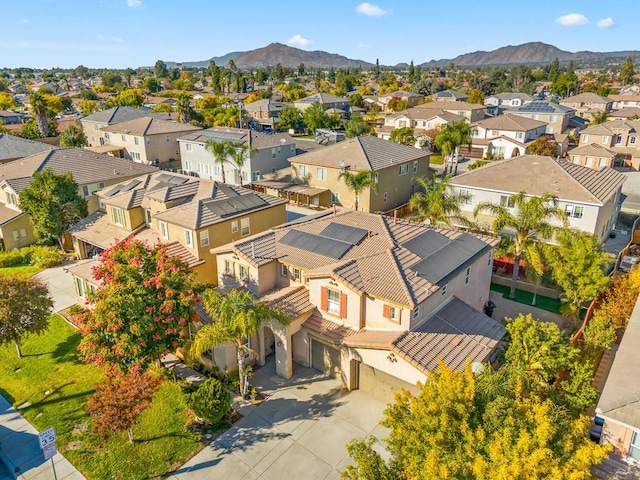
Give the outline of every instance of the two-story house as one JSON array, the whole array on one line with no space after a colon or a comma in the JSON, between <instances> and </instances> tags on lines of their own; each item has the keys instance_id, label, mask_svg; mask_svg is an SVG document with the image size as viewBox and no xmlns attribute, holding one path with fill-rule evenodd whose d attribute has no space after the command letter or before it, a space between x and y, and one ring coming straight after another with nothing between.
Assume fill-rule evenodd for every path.
<instances>
[{"instance_id":1,"label":"two-story house","mask_svg":"<svg viewBox=\"0 0 640 480\"><path fill-rule=\"evenodd\" d=\"M432 95L433 100L437 102L441 101L452 102L466 102L468 98L467 94L453 90L448 89L440 92L437 92Z\"/></svg>"},{"instance_id":2,"label":"two-story house","mask_svg":"<svg viewBox=\"0 0 640 480\"><path fill-rule=\"evenodd\" d=\"M395 102L402 100L406 101L407 105L407 109L418 105L420 101L424 99L424 95L408 91L400 90L377 96L377 103L381 108L383 112L390 112L389 104Z\"/></svg>"},{"instance_id":3,"label":"two-story house","mask_svg":"<svg viewBox=\"0 0 640 480\"><path fill-rule=\"evenodd\" d=\"M36 241L29 216L21 211L19 204L19 193L29 186L35 172L40 172L48 168L58 174L71 173L79 188L78 193L87 200L89 213L98 210L98 200L95 194L97 190L144 173L156 171L154 167L133 164L129 161L95 153L79 148L72 149L52 149L0 165L0 237L2 241L2 248L9 250L32 244Z\"/></svg>"},{"instance_id":4,"label":"two-story house","mask_svg":"<svg viewBox=\"0 0 640 480\"><path fill-rule=\"evenodd\" d=\"M640 130L640 120L615 120L592 126L583 130L580 135L578 146L568 152L570 160L574 163L594 168L605 166L619 166L630 167L636 170L640 170L640 143L638 139Z\"/></svg>"},{"instance_id":5,"label":"two-story house","mask_svg":"<svg viewBox=\"0 0 640 480\"><path fill-rule=\"evenodd\" d=\"M453 191L468 194L468 200L461 206L462 214L473 220L473 211L479 203L489 202L509 208L514 208L509 197L523 191L530 196L541 196L546 193L556 196L559 201L558 207L566 213L569 226L595 235L602 240L606 239L614 227L617 220L621 201L621 189L626 177L621 173L607 167L597 170L577 165L550 157L535 155L525 155L493 163L457 176L450 180ZM475 221L483 228L490 230L494 218L488 214L480 214Z\"/></svg>"},{"instance_id":6,"label":"two-story house","mask_svg":"<svg viewBox=\"0 0 640 480\"><path fill-rule=\"evenodd\" d=\"M609 98L598 95L592 92L587 92L571 96L560 100L558 104L571 108L575 110L577 115L583 118L590 120L594 119L594 115L604 112L610 112L613 107L613 100Z\"/></svg>"},{"instance_id":7,"label":"two-story house","mask_svg":"<svg viewBox=\"0 0 640 480\"><path fill-rule=\"evenodd\" d=\"M221 182L223 169L226 183L238 185L246 185L252 182L260 180L262 174L271 173L289 166L289 159L297 154L295 140L287 134L266 134L252 130L222 127L214 127L186 135L178 139L184 170L202 177ZM243 165L239 167L231 158L221 165L207 148L207 142L222 142L229 141L235 144L245 146L251 150L246 152Z\"/></svg>"},{"instance_id":8,"label":"two-story house","mask_svg":"<svg viewBox=\"0 0 640 480\"><path fill-rule=\"evenodd\" d=\"M350 106L349 98L337 96L325 93L318 93L313 95L302 98L293 102L295 108L296 108L303 112L308 108L315 103L319 103L323 106L325 110L335 108L347 112Z\"/></svg>"},{"instance_id":9,"label":"two-story house","mask_svg":"<svg viewBox=\"0 0 640 480\"><path fill-rule=\"evenodd\" d=\"M465 117L442 110L434 109L423 109L413 108L385 116L383 125L375 129L377 136L382 139L389 140L392 133L395 129L409 127L413 129L413 135L416 140L416 147L421 148L425 143L429 143L433 141L436 132L444 125L450 122L457 121L466 121Z\"/></svg>"},{"instance_id":10,"label":"two-story house","mask_svg":"<svg viewBox=\"0 0 640 480\"><path fill-rule=\"evenodd\" d=\"M455 114L464 117L468 123L474 123L482 120L485 116L485 109L484 105L474 104L462 101L447 101L441 100L441 101L422 104L415 107L414 108L418 110L422 110L426 111L431 110L440 110L446 112Z\"/></svg>"},{"instance_id":11,"label":"two-story house","mask_svg":"<svg viewBox=\"0 0 640 480\"><path fill-rule=\"evenodd\" d=\"M640 107L640 95L634 92L630 92L625 94L611 94L607 96L613 103L613 108L617 110L632 107Z\"/></svg>"},{"instance_id":12,"label":"two-story house","mask_svg":"<svg viewBox=\"0 0 640 480\"><path fill-rule=\"evenodd\" d=\"M172 119L167 114L157 113L149 113L147 108L143 108L137 109L137 108L125 106L118 106L90 114L79 119L87 139L89 147L95 147L107 144L109 143L105 137L105 133L102 128L115 124L132 120L148 116L168 120Z\"/></svg>"},{"instance_id":13,"label":"two-story house","mask_svg":"<svg viewBox=\"0 0 640 480\"><path fill-rule=\"evenodd\" d=\"M285 190L293 196L292 200L304 203L314 207L325 207L336 205L354 208L356 201L356 196L339 177L343 171L350 171L354 173L373 170L377 184L377 193L368 188L359 194L357 200L358 208L365 212L388 212L406 204L416 189L416 177L430 174L429 164L430 152L394 143L373 136L362 136L347 140L325 148L299 155L291 159L291 174L293 182L300 185ZM311 192L303 191L308 187L313 187Z\"/></svg>"},{"instance_id":14,"label":"two-story house","mask_svg":"<svg viewBox=\"0 0 640 480\"><path fill-rule=\"evenodd\" d=\"M74 250L79 258L93 258L117 242L132 236L152 243L160 242L167 245L170 252L179 255L197 274L199 280L215 284L218 278L215 259L210 252L211 248L261 232L286 221L285 200L242 188L194 177L166 172L157 172L132 179L97 192L102 208L72 227L69 231L73 239Z\"/></svg>"},{"instance_id":15,"label":"two-story house","mask_svg":"<svg viewBox=\"0 0 640 480\"><path fill-rule=\"evenodd\" d=\"M523 105L519 107L511 109L509 113L520 116L526 117L534 120L538 120L546 123L547 127L545 133L550 134L560 134L565 132L570 126L570 120L574 117L576 113L575 109L561 105L546 101L535 101Z\"/></svg>"},{"instance_id":16,"label":"two-story house","mask_svg":"<svg viewBox=\"0 0 640 480\"><path fill-rule=\"evenodd\" d=\"M471 130L472 143L470 148L461 147L459 152L470 158L509 158L525 154L529 145L536 139L544 134L547 126L545 122L509 114L505 114L485 119L472 125Z\"/></svg>"},{"instance_id":17,"label":"two-story house","mask_svg":"<svg viewBox=\"0 0 640 480\"><path fill-rule=\"evenodd\" d=\"M420 223L397 221L390 217L346 210L287 225L213 249L217 257L220 284L227 288L244 287L261 300L282 306L292 319L287 327L268 322L248 341L251 348L256 351L258 363L264 364L268 355L275 355L275 372L288 379L295 368L294 362L342 379L347 388L364 390L391 401L391 393L401 387L416 392L415 384L436 368L439 357L452 368L463 369L467 361L488 362L496 356L496 348L505 332L504 326L480 312L488 298L496 238L443 229L434 229ZM234 363L219 363L218 369Z\"/></svg>"},{"instance_id":18,"label":"two-story house","mask_svg":"<svg viewBox=\"0 0 640 480\"><path fill-rule=\"evenodd\" d=\"M286 107L285 103L276 101L269 99L261 99L245 105L244 108L247 112L251 120L262 129L270 129L274 130L278 128L279 119L279 115L282 109Z\"/></svg>"}]
</instances>

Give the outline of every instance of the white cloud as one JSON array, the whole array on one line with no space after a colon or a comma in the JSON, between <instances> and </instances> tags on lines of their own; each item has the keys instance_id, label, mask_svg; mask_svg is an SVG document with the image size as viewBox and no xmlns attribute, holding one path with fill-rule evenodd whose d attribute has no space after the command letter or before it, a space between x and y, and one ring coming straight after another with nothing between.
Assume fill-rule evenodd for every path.
<instances>
[{"instance_id":1,"label":"white cloud","mask_svg":"<svg viewBox=\"0 0 640 480\"><path fill-rule=\"evenodd\" d=\"M125 41L120 37L111 37L111 41L115 42L116 43L122 43Z\"/></svg>"},{"instance_id":2,"label":"white cloud","mask_svg":"<svg viewBox=\"0 0 640 480\"><path fill-rule=\"evenodd\" d=\"M604 18L598 21L597 26L600 28L607 28L615 26L615 24L614 20L610 17L606 18Z\"/></svg>"},{"instance_id":3,"label":"white cloud","mask_svg":"<svg viewBox=\"0 0 640 480\"><path fill-rule=\"evenodd\" d=\"M287 41L288 44L302 46L306 46L311 43L312 43L312 40L304 38L300 34L296 34L289 39Z\"/></svg>"},{"instance_id":4,"label":"white cloud","mask_svg":"<svg viewBox=\"0 0 640 480\"><path fill-rule=\"evenodd\" d=\"M587 17L581 14L577 13L572 13L560 17L556 19L556 22L563 26L572 26L583 25L589 23L589 21Z\"/></svg>"},{"instance_id":5,"label":"white cloud","mask_svg":"<svg viewBox=\"0 0 640 480\"><path fill-rule=\"evenodd\" d=\"M361 14L368 16L379 17L386 15L391 15L393 10L385 10L376 5L373 5L367 2L363 2L356 7L356 11Z\"/></svg>"},{"instance_id":6,"label":"white cloud","mask_svg":"<svg viewBox=\"0 0 640 480\"><path fill-rule=\"evenodd\" d=\"M141 6L142 4L142 0L126 0L127 6L132 8L136 8Z\"/></svg>"}]
</instances>

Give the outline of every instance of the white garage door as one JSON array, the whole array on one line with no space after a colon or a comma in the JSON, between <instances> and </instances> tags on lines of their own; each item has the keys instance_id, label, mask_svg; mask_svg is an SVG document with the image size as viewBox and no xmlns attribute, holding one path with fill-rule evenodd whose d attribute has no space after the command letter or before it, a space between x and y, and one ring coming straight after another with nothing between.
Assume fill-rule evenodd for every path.
<instances>
[{"instance_id":1,"label":"white garage door","mask_svg":"<svg viewBox=\"0 0 640 480\"><path fill-rule=\"evenodd\" d=\"M311 367L332 377L337 377L340 373L340 350L334 348L329 345L311 338Z\"/></svg>"},{"instance_id":2,"label":"white garage door","mask_svg":"<svg viewBox=\"0 0 640 480\"><path fill-rule=\"evenodd\" d=\"M394 398L394 392L404 389L408 390L415 395L418 391L416 386L382 371L360 362L359 369L359 389L386 402L393 402Z\"/></svg>"}]
</instances>

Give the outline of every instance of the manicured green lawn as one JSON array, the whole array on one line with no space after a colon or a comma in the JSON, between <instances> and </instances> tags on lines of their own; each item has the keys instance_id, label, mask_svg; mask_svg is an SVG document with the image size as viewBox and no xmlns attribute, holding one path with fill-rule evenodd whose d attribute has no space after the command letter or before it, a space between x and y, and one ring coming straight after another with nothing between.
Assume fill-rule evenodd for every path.
<instances>
[{"instance_id":1,"label":"manicured green lawn","mask_svg":"<svg viewBox=\"0 0 640 480\"><path fill-rule=\"evenodd\" d=\"M432 165L442 165L444 164L444 160L443 156L439 155L432 155L431 154L429 163Z\"/></svg>"},{"instance_id":2,"label":"manicured green lawn","mask_svg":"<svg viewBox=\"0 0 640 480\"><path fill-rule=\"evenodd\" d=\"M539 295L536 296L536 302L535 307L554 313L559 314L561 302L559 300ZM515 299L510 299L519 303L531 306L533 298L533 293L517 289ZM492 283L490 288L494 291L502 293L503 298L509 298L510 287Z\"/></svg>"},{"instance_id":3,"label":"manicured green lawn","mask_svg":"<svg viewBox=\"0 0 640 480\"><path fill-rule=\"evenodd\" d=\"M8 276L13 275L21 277L27 277L31 276L39 271L40 269L34 266L26 264L21 264L16 266L0 268L0 276Z\"/></svg>"},{"instance_id":4,"label":"manicured green lawn","mask_svg":"<svg viewBox=\"0 0 640 480\"><path fill-rule=\"evenodd\" d=\"M157 393L151 407L142 414L139 424L134 427L135 443L129 444L125 431L105 439L90 431L91 420L85 407L96 383L101 379L102 370L79 361L76 350L81 336L59 316L53 315L49 330L41 336L31 336L23 344L23 358L18 360L14 345L0 346L0 393L16 407L29 401L31 406L21 409L21 413L41 431L53 425L56 429L58 449L89 479L142 479L158 477L166 472L177 468L202 448L197 434L190 432L186 426L193 418L186 406L179 386L171 381L164 381ZM79 446L70 443L79 441Z\"/></svg>"}]
</instances>

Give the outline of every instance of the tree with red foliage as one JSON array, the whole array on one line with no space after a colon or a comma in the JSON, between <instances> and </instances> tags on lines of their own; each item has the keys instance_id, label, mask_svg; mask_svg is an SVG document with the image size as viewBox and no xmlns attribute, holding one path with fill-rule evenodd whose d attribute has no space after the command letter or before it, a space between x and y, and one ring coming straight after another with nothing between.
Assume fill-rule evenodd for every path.
<instances>
[{"instance_id":1,"label":"tree with red foliage","mask_svg":"<svg viewBox=\"0 0 640 480\"><path fill-rule=\"evenodd\" d=\"M124 372L137 365L144 370L153 360L158 361L161 355L179 346L183 329L196 318L194 307L202 286L195 282L195 275L180 258L167 254L166 247L158 243L151 247L140 241L129 239L117 244L102 254L100 264L94 267L93 277L102 282L101 288L91 295L92 309L78 314L75 318L83 337L78 348L86 361L114 366Z\"/></svg>"},{"instance_id":2,"label":"tree with red foliage","mask_svg":"<svg viewBox=\"0 0 640 480\"><path fill-rule=\"evenodd\" d=\"M94 430L100 433L104 438L112 432L127 430L129 441L133 444L133 428L139 416L151 403L155 392L161 382L160 378L149 372L141 373L140 367L136 366L124 374L116 369L110 372L105 380L95 385L96 390L87 404L87 408L94 420Z\"/></svg>"}]
</instances>

